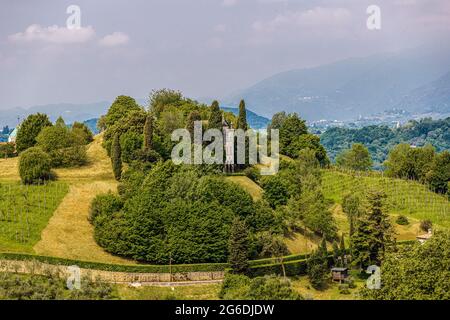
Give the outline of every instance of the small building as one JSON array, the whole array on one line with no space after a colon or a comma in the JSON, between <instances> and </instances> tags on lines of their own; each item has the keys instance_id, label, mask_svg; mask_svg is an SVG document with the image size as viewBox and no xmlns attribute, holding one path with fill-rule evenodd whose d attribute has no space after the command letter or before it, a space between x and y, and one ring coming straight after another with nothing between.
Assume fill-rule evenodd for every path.
<instances>
[{"instance_id":1,"label":"small building","mask_svg":"<svg viewBox=\"0 0 450 320\"><path fill-rule=\"evenodd\" d=\"M332 280L341 282L346 280L349 276L348 271L350 269L343 267L335 267L331 269L332 276Z\"/></svg>"},{"instance_id":2,"label":"small building","mask_svg":"<svg viewBox=\"0 0 450 320\"><path fill-rule=\"evenodd\" d=\"M422 244L429 240L432 236L432 229L430 229L429 228L428 233L420 235L419 235L415 238Z\"/></svg>"},{"instance_id":3,"label":"small building","mask_svg":"<svg viewBox=\"0 0 450 320\"><path fill-rule=\"evenodd\" d=\"M16 143L17 134L18 132L18 128L16 127L10 134L8 138L8 142L11 143Z\"/></svg>"}]
</instances>

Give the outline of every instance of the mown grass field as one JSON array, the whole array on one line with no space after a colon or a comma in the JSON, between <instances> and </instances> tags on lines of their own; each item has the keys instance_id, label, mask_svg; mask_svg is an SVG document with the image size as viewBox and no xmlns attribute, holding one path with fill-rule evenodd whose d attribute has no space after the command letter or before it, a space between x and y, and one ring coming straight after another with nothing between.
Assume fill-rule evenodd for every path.
<instances>
[{"instance_id":1,"label":"mown grass field","mask_svg":"<svg viewBox=\"0 0 450 320\"><path fill-rule=\"evenodd\" d=\"M17 182L0 182L0 251L33 252L32 247L40 240L42 231L46 226L53 213L59 205L67 193L68 189L68 185L63 182L51 182L45 185L37 186L24 186Z\"/></svg>"},{"instance_id":2,"label":"mown grass field","mask_svg":"<svg viewBox=\"0 0 450 320\"><path fill-rule=\"evenodd\" d=\"M136 288L125 285L116 285L119 298L125 300L219 300L218 295L222 284L201 284L195 285L167 287L153 286L144 286Z\"/></svg>"}]
</instances>

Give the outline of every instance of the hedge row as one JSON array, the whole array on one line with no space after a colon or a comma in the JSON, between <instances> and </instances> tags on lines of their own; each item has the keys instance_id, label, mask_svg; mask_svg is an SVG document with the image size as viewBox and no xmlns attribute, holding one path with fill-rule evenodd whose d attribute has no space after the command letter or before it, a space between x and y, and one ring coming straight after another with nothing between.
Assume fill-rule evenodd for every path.
<instances>
[{"instance_id":1,"label":"hedge row","mask_svg":"<svg viewBox=\"0 0 450 320\"><path fill-rule=\"evenodd\" d=\"M169 273L204 272L225 271L230 265L226 263L206 263L202 264L168 265L148 265L146 264L132 265L110 264L77 260L27 254L13 253L0 253L0 259L19 261L37 261L53 265L63 265L67 266L76 265L80 268L116 272L139 273ZM255 276L269 274L282 274L281 264L277 262L276 258L263 259L250 261L250 275ZM306 274L306 262L309 254L296 254L283 257L283 262L287 275L291 276ZM403 245L416 243L415 239L396 242L400 245ZM332 260L332 255L328 258Z\"/></svg>"},{"instance_id":2,"label":"hedge row","mask_svg":"<svg viewBox=\"0 0 450 320\"><path fill-rule=\"evenodd\" d=\"M224 271L229 265L225 263L196 264L176 265L168 266L170 265L147 265L143 264L139 265L130 265L110 264L84 261L60 258L27 254L5 253L0 253L0 259L18 261L36 261L53 265L62 265L67 266L76 265L80 268L115 272L138 273L170 273L205 272Z\"/></svg>"}]
</instances>

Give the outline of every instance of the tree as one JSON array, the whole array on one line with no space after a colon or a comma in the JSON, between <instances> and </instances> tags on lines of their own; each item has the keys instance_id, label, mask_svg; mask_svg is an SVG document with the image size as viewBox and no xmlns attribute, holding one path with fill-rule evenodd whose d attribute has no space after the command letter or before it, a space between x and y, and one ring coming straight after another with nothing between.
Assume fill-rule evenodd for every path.
<instances>
[{"instance_id":1,"label":"tree","mask_svg":"<svg viewBox=\"0 0 450 320\"><path fill-rule=\"evenodd\" d=\"M116 134L113 139L112 147L111 152L111 158L113 170L114 175L116 180L121 180L122 170L121 147L120 144L120 135Z\"/></svg>"},{"instance_id":2,"label":"tree","mask_svg":"<svg viewBox=\"0 0 450 320\"><path fill-rule=\"evenodd\" d=\"M55 123L55 127L56 126L60 127L65 128L67 127L65 122L63 118L60 116L59 116Z\"/></svg>"},{"instance_id":3,"label":"tree","mask_svg":"<svg viewBox=\"0 0 450 320\"><path fill-rule=\"evenodd\" d=\"M289 198L289 192L283 179L279 176L275 175L276 176L264 177L262 182L263 192L263 199L269 203L272 208L275 208L281 205L286 205Z\"/></svg>"},{"instance_id":4,"label":"tree","mask_svg":"<svg viewBox=\"0 0 450 320\"><path fill-rule=\"evenodd\" d=\"M245 273L248 269L249 265L248 259L249 251L249 238L248 229L245 222L238 217L236 217L233 221L231 228L230 238L229 243L229 262L231 266L232 271L237 274Z\"/></svg>"},{"instance_id":5,"label":"tree","mask_svg":"<svg viewBox=\"0 0 450 320\"><path fill-rule=\"evenodd\" d=\"M386 248L394 243L394 232L388 216L384 210L384 200L386 196L382 191L370 190L367 196L368 205L364 212L358 220L355 231L351 237L352 258L354 263L364 268L370 265L380 265L383 259Z\"/></svg>"},{"instance_id":6,"label":"tree","mask_svg":"<svg viewBox=\"0 0 450 320\"><path fill-rule=\"evenodd\" d=\"M237 129L241 129L245 131L248 129L247 119L246 112L245 101L243 100L241 100L239 106L239 112L236 127Z\"/></svg>"},{"instance_id":7,"label":"tree","mask_svg":"<svg viewBox=\"0 0 450 320\"><path fill-rule=\"evenodd\" d=\"M444 151L436 156L427 175L426 179L429 183L432 190L439 193L445 194L449 191L448 186L450 179L450 152Z\"/></svg>"},{"instance_id":8,"label":"tree","mask_svg":"<svg viewBox=\"0 0 450 320\"><path fill-rule=\"evenodd\" d=\"M219 104L217 101L213 101L210 112L208 123L208 128L211 129L217 129L222 130L222 113L220 109Z\"/></svg>"},{"instance_id":9,"label":"tree","mask_svg":"<svg viewBox=\"0 0 450 320\"><path fill-rule=\"evenodd\" d=\"M36 114L33 114L27 117L21 125L18 131L16 141L16 148L19 153L31 147L35 146L37 142L36 139L39 134L43 128L53 126L49 119L47 115L39 113Z\"/></svg>"},{"instance_id":10,"label":"tree","mask_svg":"<svg viewBox=\"0 0 450 320\"><path fill-rule=\"evenodd\" d=\"M311 285L316 289L323 289L328 279L328 272L329 274L328 265L326 243L325 238L323 238L322 242L318 249L313 252L308 258L307 263L307 272Z\"/></svg>"},{"instance_id":11,"label":"tree","mask_svg":"<svg viewBox=\"0 0 450 320\"><path fill-rule=\"evenodd\" d=\"M355 193L354 192L352 193L348 193L344 195L342 205L342 209L343 211L347 216L349 222L350 228L350 237L354 232L354 230L355 224L357 220L361 213L360 206L361 205L359 196Z\"/></svg>"},{"instance_id":12,"label":"tree","mask_svg":"<svg viewBox=\"0 0 450 320\"><path fill-rule=\"evenodd\" d=\"M286 279L286 272L284 264L284 256L290 253L282 237L278 236L272 236L270 240L271 241L269 241L265 243L261 253L264 256L269 256L275 258L276 262L280 264L282 268L283 275Z\"/></svg>"},{"instance_id":13,"label":"tree","mask_svg":"<svg viewBox=\"0 0 450 320\"><path fill-rule=\"evenodd\" d=\"M149 110L158 118L161 112L164 111L165 107L172 105L176 105L180 103L183 99L182 93L179 91L168 89L162 89L158 90L154 90L150 93L149 100Z\"/></svg>"},{"instance_id":14,"label":"tree","mask_svg":"<svg viewBox=\"0 0 450 320\"><path fill-rule=\"evenodd\" d=\"M292 154L292 149L290 145L300 136L308 133L307 127L305 121L299 118L298 113L294 113L288 115L286 119L283 122L279 132L280 144L280 152L284 154L292 157L296 157L296 154Z\"/></svg>"},{"instance_id":15,"label":"tree","mask_svg":"<svg viewBox=\"0 0 450 320\"><path fill-rule=\"evenodd\" d=\"M364 299L381 300L450 300L450 294L449 267L450 265L450 233L446 231L444 232L436 232L430 240L423 244L417 242L412 245L403 246L397 250L388 252L381 266L381 288L378 290L362 289L361 294Z\"/></svg>"},{"instance_id":16,"label":"tree","mask_svg":"<svg viewBox=\"0 0 450 320\"><path fill-rule=\"evenodd\" d=\"M316 159L317 159L322 167L324 167L330 164L325 148L320 144L320 137L310 134L303 134L291 140L293 141L285 148L286 154L291 156L297 158L302 150L309 149L314 151Z\"/></svg>"},{"instance_id":17,"label":"tree","mask_svg":"<svg viewBox=\"0 0 450 320\"><path fill-rule=\"evenodd\" d=\"M144 150L148 152L150 150L153 148L153 136L154 126L153 122L154 122L153 116L150 112L147 116L146 121L144 127Z\"/></svg>"},{"instance_id":18,"label":"tree","mask_svg":"<svg viewBox=\"0 0 450 320\"><path fill-rule=\"evenodd\" d=\"M351 149L343 151L342 153L337 156L336 161L337 165L347 169L355 170L360 171L365 171L369 170L372 166L372 160L370 154L368 150L364 145L359 143L356 143L352 145Z\"/></svg>"},{"instance_id":19,"label":"tree","mask_svg":"<svg viewBox=\"0 0 450 320\"><path fill-rule=\"evenodd\" d=\"M104 125L108 128L112 126L122 119L126 117L130 112L142 110L142 109L136 102L132 97L122 95L118 96L110 107L105 117Z\"/></svg>"},{"instance_id":20,"label":"tree","mask_svg":"<svg viewBox=\"0 0 450 320\"><path fill-rule=\"evenodd\" d=\"M194 126L196 121L201 121L201 116L199 112L197 111L192 111L188 116L187 122L186 125L186 129L190 132L192 141L194 141Z\"/></svg>"},{"instance_id":21,"label":"tree","mask_svg":"<svg viewBox=\"0 0 450 320\"><path fill-rule=\"evenodd\" d=\"M92 143L94 139L92 131L91 131L85 123L75 122L74 122L71 130L73 134L77 137L80 144L87 144Z\"/></svg>"},{"instance_id":22,"label":"tree","mask_svg":"<svg viewBox=\"0 0 450 320\"><path fill-rule=\"evenodd\" d=\"M24 184L34 184L42 182L51 178L51 160L49 156L40 148L36 147L32 147L21 153L19 160L19 172L21 179Z\"/></svg>"},{"instance_id":23,"label":"tree","mask_svg":"<svg viewBox=\"0 0 450 320\"><path fill-rule=\"evenodd\" d=\"M130 131L125 133L120 136L120 145L121 157L122 161L126 163L130 163L135 160L139 159L139 152L142 148L143 142L143 135L137 133L133 131Z\"/></svg>"}]
</instances>

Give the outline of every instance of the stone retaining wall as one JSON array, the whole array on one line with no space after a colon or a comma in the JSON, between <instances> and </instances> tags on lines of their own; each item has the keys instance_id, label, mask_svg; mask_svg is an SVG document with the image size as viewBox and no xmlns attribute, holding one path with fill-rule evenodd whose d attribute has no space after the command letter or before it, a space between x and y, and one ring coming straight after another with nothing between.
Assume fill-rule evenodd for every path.
<instances>
[{"instance_id":1,"label":"stone retaining wall","mask_svg":"<svg viewBox=\"0 0 450 320\"><path fill-rule=\"evenodd\" d=\"M131 283L135 282L142 283L157 283L178 282L201 281L215 281L224 279L224 271L208 272L204 272L168 273L133 273L93 270L80 268L81 277L88 277L93 280L115 283ZM53 274L63 278L68 278L71 274L68 266L54 265L33 261L22 261L2 260L0 263L0 272L6 272L43 275Z\"/></svg>"}]
</instances>

